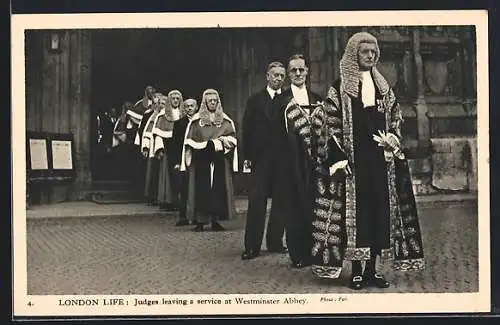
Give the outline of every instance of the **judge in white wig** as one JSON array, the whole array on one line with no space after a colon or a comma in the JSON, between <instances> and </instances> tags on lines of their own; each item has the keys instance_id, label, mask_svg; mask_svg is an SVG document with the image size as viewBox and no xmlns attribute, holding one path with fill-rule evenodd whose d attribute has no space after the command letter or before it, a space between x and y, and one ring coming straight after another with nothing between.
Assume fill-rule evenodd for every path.
<instances>
[{"instance_id":1,"label":"judge in white wig","mask_svg":"<svg viewBox=\"0 0 500 325\"><path fill-rule=\"evenodd\" d=\"M369 33L362 32L353 35L349 40L340 63L340 79L330 88L325 102L326 126L325 138L319 143L326 143L326 150L317 150L323 156L318 158L327 173L316 180L313 221L313 274L325 278L339 278L344 260L352 262L352 275L348 286L359 291L367 286L386 288L391 284L378 272L375 261L378 256L381 261L390 261L395 270L419 270L424 269L423 248L418 217L408 164L401 145L401 110L393 91L384 77L376 68L380 55L377 39ZM366 265L363 271L362 262Z\"/></svg>"},{"instance_id":2,"label":"judge in white wig","mask_svg":"<svg viewBox=\"0 0 500 325\"><path fill-rule=\"evenodd\" d=\"M215 231L225 230L218 221L231 219L234 214L234 201L233 196L232 173L238 171L237 143L235 125L231 118L223 112L222 103L218 92L213 89L207 89L203 93L199 111L195 114L189 122L186 131L181 163L181 170L191 169L195 184L188 189L188 210L194 210L196 223L195 231L203 231L206 224L211 223L211 229Z\"/></svg>"},{"instance_id":3,"label":"judge in white wig","mask_svg":"<svg viewBox=\"0 0 500 325\"><path fill-rule=\"evenodd\" d=\"M182 93L178 90L171 90L167 96L162 96L160 100L160 105L161 109L156 120L152 131L154 138L154 145L155 155L159 160L158 188L157 201L160 209L172 211L178 207L179 200L178 195L179 191L179 187L176 181L175 168L175 162L172 154L175 149L173 143L173 135L174 123L180 119L183 102Z\"/></svg>"}]
</instances>

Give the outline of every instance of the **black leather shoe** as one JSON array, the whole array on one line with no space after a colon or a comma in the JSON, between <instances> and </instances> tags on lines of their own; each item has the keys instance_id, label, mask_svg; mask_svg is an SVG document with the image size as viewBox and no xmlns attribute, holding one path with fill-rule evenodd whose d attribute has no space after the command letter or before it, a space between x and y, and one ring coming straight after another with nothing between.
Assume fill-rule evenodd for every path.
<instances>
[{"instance_id":1,"label":"black leather shoe","mask_svg":"<svg viewBox=\"0 0 500 325\"><path fill-rule=\"evenodd\" d=\"M244 260L248 260L253 259L259 256L259 253L254 251L244 251L241 256L241 259Z\"/></svg>"},{"instance_id":2,"label":"black leather shoe","mask_svg":"<svg viewBox=\"0 0 500 325\"><path fill-rule=\"evenodd\" d=\"M198 232L203 232L204 230L204 225L202 224L197 224L195 228L193 228L193 231Z\"/></svg>"},{"instance_id":3,"label":"black leather shoe","mask_svg":"<svg viewBox=\"0 0 500 325\"><path fill-rule=\"evenodd\" d=\"M378 288L382 288L384 289L389 287L391 285L390 284L383 276L376 273L371 276L366 278L365 279L365 284L369 286L373 286Z\"/></svg>"},{"instance_id":4,"label":"black leather shoe","mask_svg":"<svg viewBox=\"0 0 500 325\"><path fill-rule=\"evenodd\" d=\"M283 247L276 248L272 247L274 248L270 248L269 247L268 252L273 253L285 254L289 252L288 251L287 247L281 246Z\"/></svg>"},{"instance_id":5,"label":"black leather shoe","mask_svg":"<svg viewBox=\"0 0 500 325\"><path fill-rule=\"evenodd\" d=\"M352 277L349 284L349 288L355 290L360 290L364 288L365 281L361 275L354 275L356 276L352 276Z\"/></svg>"}]
</instances>

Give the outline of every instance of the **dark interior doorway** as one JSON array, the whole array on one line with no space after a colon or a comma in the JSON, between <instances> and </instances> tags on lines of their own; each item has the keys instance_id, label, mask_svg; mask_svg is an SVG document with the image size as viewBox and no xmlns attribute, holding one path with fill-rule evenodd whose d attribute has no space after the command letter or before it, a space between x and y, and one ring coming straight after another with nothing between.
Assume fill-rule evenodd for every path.
<instances>
[{"instance_id":1,"label":"dark interior doorway","mask_svg":"<svg viewBox=\"0 0 500 325\"><path fill-rule=\"evenodd\" d=\"M166 94L173 89L181 90L185 99L189 97L199 100L204 89L209 88L220 88L218 71L215 63L217 51L212 45L217 43L217 31L210 29L150 29L146 30L133 29L129 30L97 30L92 33L92 109L95 133L93 156L93 179L97 181L118 180L126 180L127 176L113 173L113 164L105 153L97 147L97 116L114 107L119 112L124 101L128 101L133 104L142 98L146 85L152 85L160 92Z\"/></svg>"},{"instance_id":2,"label":"dark interior doorway","mask_svg":"<svg viewBox=\"0 0 500 325\"><path fill-rule=\"evenodd\" d=\"M250 94L265 86L265 68L270 61L278 60L285 62L292 53L303 52L307 46L307 28L288 28L182 29L174 29L117 29L95 30L92 33L91 101L93 118L91 128L94 132L92 155L92 177L94 181L127 180L127 175L118 176L113 171L116 164L122 165L128 162L122 160L109 163L98 147L97 142L97 115L114 107L119 111L125 100L134 103L143 97L145 86L151 85L164 94L173 89L180 89L185 99L191 97L200 101L203 90L214 87L220 91L224 107L232 110L233 118L238 128L246 100Z\"/></svg>"}]
</instances>

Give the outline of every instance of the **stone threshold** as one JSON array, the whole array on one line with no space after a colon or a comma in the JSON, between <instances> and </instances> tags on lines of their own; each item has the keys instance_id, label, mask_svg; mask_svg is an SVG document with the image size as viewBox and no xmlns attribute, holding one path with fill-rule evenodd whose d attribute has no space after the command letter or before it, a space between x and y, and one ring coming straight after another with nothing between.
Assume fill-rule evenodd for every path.
<instances>
[{"instance_id":1,"label":"stone threshold","mask_svg":"<svg viewBox=\"0 0 500 325\"><path fill-rule=\"evenodd\" d=\"M176 216L176 212L170 212L160 211L158 207L153 206L149 206L144 203L105 204L88 201L76 201L72 202L66 202L32 206L26 210L26 218L29 220L37 219L70 218L97 218L127 216L159 216L172 217ZM470 193L458 194L422 195L416 197L417 205L420 208L444 207L465 204L477 204L477 194ZM247 210L248 200L244 197L237 197L235 201L235 206L237 215L244 215ZM268 204L268 212L271 207L271 201Z\"/></svg>"}]
</instances>

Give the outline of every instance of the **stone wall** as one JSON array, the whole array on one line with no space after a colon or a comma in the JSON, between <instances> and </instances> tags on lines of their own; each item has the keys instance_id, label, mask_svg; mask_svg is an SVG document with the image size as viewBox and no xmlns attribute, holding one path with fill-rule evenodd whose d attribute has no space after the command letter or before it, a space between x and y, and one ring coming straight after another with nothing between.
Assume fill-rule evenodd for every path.
<instances>
[{"instance_id":1,"label":"stone wall","mask_svg":"<svg viewBox=\"0 0 500 325\"><path fill-rule=\"evenodd\" d=\"M89 31L78 30L64 31L35 30L26 32L26 55L27 59L26 80L27 89L26 96L26 131L64 133L72 133L74 137L76 179L71 183L33 184L32 187L40 196L41 203L83 199L82 194L91 185L90 160L90 36ZM52 42L57 42L57 46L52 49Z\"/></svg>"},{"instance_id":2,"label":"stone wall","mask_svg":"<svg viewBox=\"0 0 500 325\"><path fill-rule=\"evenodd\" d=\"M339 75L339 62L348 39L353 34L360 31L370 32L378 39L381 52L378 68L393 88L399 99L405 121L403 127L404 145L409 161L416 193L421 195L453 191L477 191L477 151L473 143L477 133L476 118L476 71L475 32L472 26L435 26L433 27L355 27L309 28L309 34L310 84L312 89L322 95L326 94L327 88ZM457 183L461 186L435 186L442 182L442 175L450 175L445 183ZM451 175L451 171L458 171L454 179ZM445 147L450 149L448 153L443 152Z\"/></svg>"}]
</instances>

